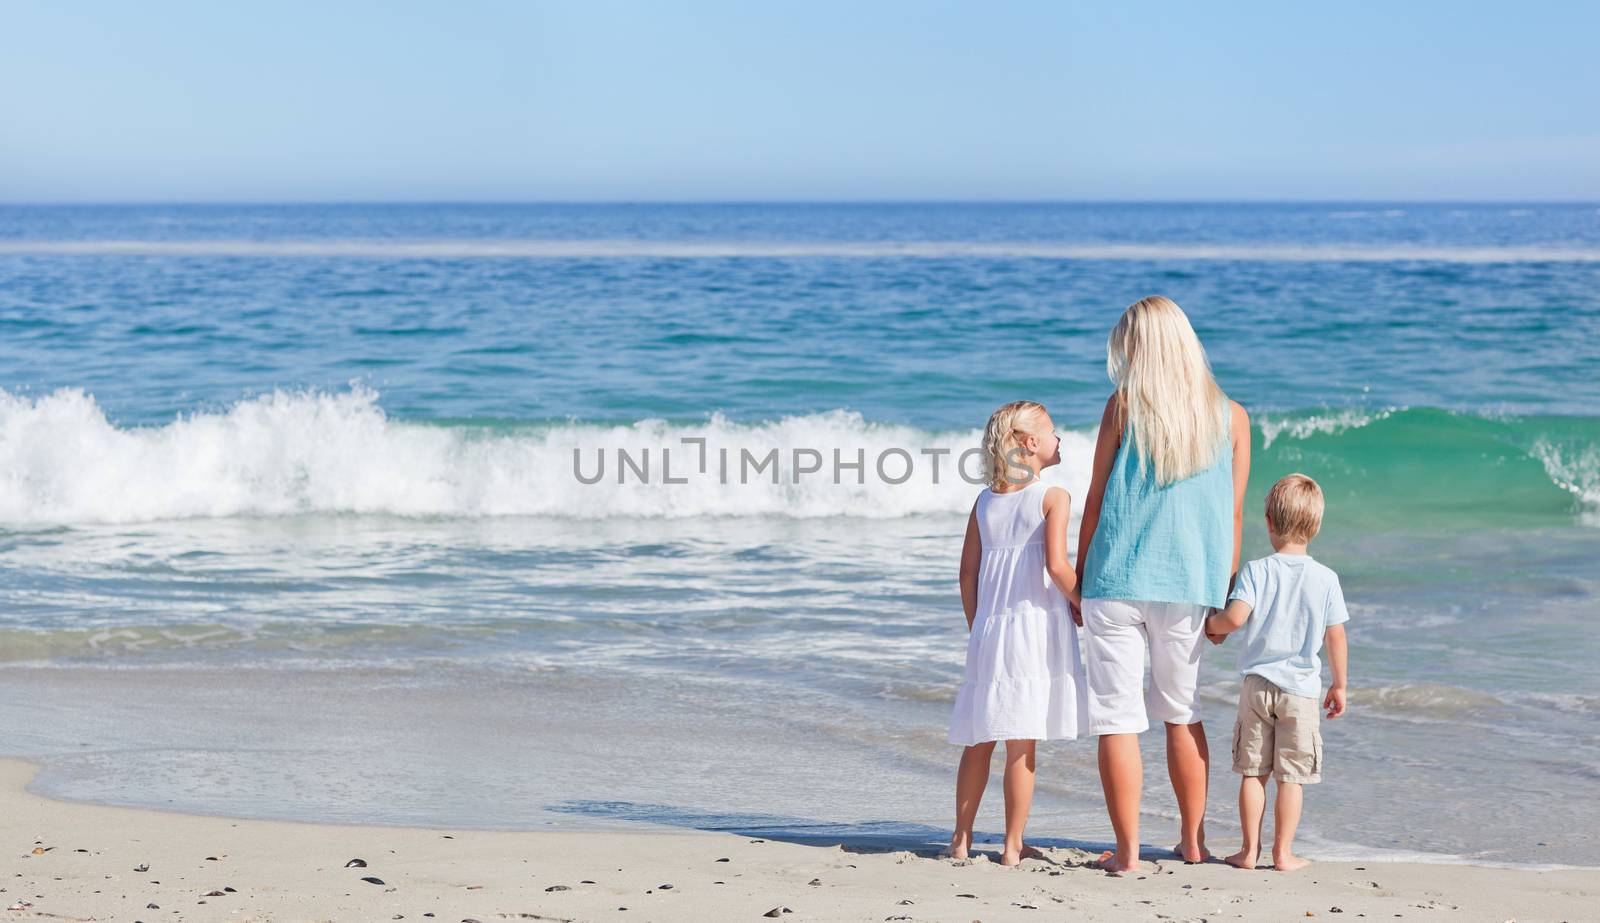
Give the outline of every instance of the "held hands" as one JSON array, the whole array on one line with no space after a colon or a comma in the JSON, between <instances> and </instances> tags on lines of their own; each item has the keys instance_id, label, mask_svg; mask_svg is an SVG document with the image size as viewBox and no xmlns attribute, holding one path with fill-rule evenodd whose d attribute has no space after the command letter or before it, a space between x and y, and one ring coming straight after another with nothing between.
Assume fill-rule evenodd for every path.
<instances>
[{"instance_id":1,"label":"held hands","mask_svg":"<svg viewBox=\"0 0 1600 923\"><path fill-rule=\"evenodd\" d=\"M1080 591L1075 587L1067 596L1069 603L1069 610L1075 625L1082 628L1084 624L1081 609L1082 600Z\"/></svg>"},{"instance_id":2,"label":"held hands","mask_svg":"<svg viewBox=\"0 0 1600 923\"><path fill-rule=\"evenodd\" d=\"M1332 719L1342 716L1346 711L1347 706L1346 689L1341 686L1334 686L1329 688L1322 705L1327 711L1326 717Z\"/></svg>"},{"instance_id":3,"label":"held hands","mask_svg":"<svg viewBox=\"0 0 1600 923\"><path fill-rule=\"evenodd\" d=\"M1206 638L1214 645L1219 645L1224 642L1229 632L1219 632L1214 629L1213 620L1218 610L1212 609L1210 614L1205 621L1203 629Z\"/></svg>"}]
</instances>

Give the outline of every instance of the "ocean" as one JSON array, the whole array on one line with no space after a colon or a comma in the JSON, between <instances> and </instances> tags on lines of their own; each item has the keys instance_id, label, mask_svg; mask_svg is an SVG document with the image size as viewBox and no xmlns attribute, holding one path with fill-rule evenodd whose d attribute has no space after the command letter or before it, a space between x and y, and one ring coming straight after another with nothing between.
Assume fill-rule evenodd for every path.
<instances>
[{"instance_id":1,"label":"ocean","mask_svg":"<svg viewBox=\"0 0 1600 923\"><path fill-rule=\"evenodd\" d=\"M1326 782L1309 791L1301 838L1308 856L1600 866L1600 670L1600 206L1347 204L0 206L0 753L41 761L36 790L63 798L252 817L495 828L684 826L797 837L947 837L957 751L944 737L966 644L955 574L965 516L978 490L961 465L992 408L1019 397L1043 401L1063 431L1063 463L1049 473L1081 502L1106 381L1105 336L1126 304L1159 292L1189 312L1224 389L1251 412L1254 442L1245 554L1270 552L1259 513L1266 486L1296 469L1322 482L1329 506L1313 555L1340 573L1351 613L1351 714L1326 725ZM1042 743L1031 836L1046 842L1108 842L1092 740ZM1207 650L1201 694L1213 754L1212 847L1238 836L1227 750L1237 683L1231 647ZM1177 840L1159 732L1146 735L1146 843ZM979 830L1001 829L998 787L981 812Z\"/></svg>"}]
</instances>

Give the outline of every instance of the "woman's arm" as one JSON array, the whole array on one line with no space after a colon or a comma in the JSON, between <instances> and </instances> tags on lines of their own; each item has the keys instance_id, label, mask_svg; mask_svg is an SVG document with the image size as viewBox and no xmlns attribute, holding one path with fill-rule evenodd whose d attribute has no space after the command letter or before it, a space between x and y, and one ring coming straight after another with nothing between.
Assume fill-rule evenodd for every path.
<instances>
[{"instance_id":1,"label":"woman's arm","mask_svg":"<svg viewBox=\"0 0 1600 923\"><path fill-rule=\"evenodd\" d=\"M1064 488L1051 487L1046 490L1044 499L1046 570L1055 585L1069 601L1076 605L1078 601L1076 573L1069 560L1067 552L1067 530L1070 517L1071 496ZM1081 614L1074 611L1074 621L1081 626Z\"/></svg>"},{"instance_id":2,"label":"woman's arm","mask_svg":"<svg viewBox=\"0 0 1600 923\"><path fill-rule=\"evenodd\" d=\"M975 505L969 517L960 561L959 576L960 593L968 627L970 632L976 614L978 589L978 573L982 555L981 540L976 514L977 510Z\"/></svg>"},{"instance_id":3,"label":"woman's arm","mask_svg":"<svg viewBox=\"0 0 1600 923\"><path fill-rule=\"evenodd\" d=\"M1231 407L1232 448L1233 454L1232 467L1234 486L1234 541L1229 586L1230 590L1240 565L1242 552L1243 513L1251 459L1251 443L1249 417L1243 407L1236 402L1230 401Z\"/></svg>"},{"instance_id":4,"label":"woman's arm","mask_svg":"<svg viewBox=\"0 0 1600 923\"><path fill-rule=\"evenodd\" d=\"M1087 553L1098 524L1106 483L1119 446L1122 432L1122 417L1116 393L1107 399L1097 437L1090 485L1086 498L1080 529L1076 567L1077 582L1081 587Z\"/></svg>"}]
</instances>

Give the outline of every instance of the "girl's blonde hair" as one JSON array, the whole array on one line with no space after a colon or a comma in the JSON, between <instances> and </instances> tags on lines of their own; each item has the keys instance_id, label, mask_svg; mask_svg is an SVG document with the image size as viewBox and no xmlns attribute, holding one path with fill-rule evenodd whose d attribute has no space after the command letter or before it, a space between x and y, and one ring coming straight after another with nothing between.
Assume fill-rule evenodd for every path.
<instances>
[{"instance_id":1,"label":"girl's blonde hair","mask_svg":"<svg viewBox=\"0 0 1600 923\"><path fill-rule=\"evenodd\" d=\"M989 487L997 491L1010 482L1007 474L1010 466L1020 459L1018 437L1021 433L1032 429L1047 412L1043 404L1025 400L1011 402L997 409L991 416L986 426L983 442L989 466Z\"/></svg>"},{"instance_id":2,"label":"girl's blonde hair","mask_svg":"<svg viewBox=\"0 0 1600 923\"><path fill-rule=\"evenodd\" d=\"M1108 338L1107 367L1142 466L1153 463L1157 482L1164 485L1189 477L1216 462L1224 435L1231 430L1227 397L1217 385L1204 350L1185 313L1174 301L1162 296L1150 296L1128 306Z\"/></svg>"}]
</instances>

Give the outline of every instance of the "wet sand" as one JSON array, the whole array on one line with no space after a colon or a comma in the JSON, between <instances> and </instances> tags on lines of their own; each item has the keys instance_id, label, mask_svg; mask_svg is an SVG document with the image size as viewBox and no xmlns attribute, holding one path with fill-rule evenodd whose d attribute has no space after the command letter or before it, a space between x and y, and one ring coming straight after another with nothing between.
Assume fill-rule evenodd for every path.
<instances>
[{"instance_id":1,"label":"wet sand","mask_svg":"<svg viewBox=\"0 0 1600 923\"><path fill-rule=\"evenodd\" d=\"M1293 874L1237 871L1218 862L1192 866L1158 856L1138 875L1110 876L1087 867L1089 853L1061 847L1011 870L984 859L963 863L932 858L932 850L785 842L722 833L529 831L517 832L339 825L235 819L58 801L25 790L37 767L23 760L0 759L0 826L6 867L0 870L0 906L9 920L367 921L630 920L652 921L789 920L934 921L1073 920L1278 921L1293 919L1473 921L1593 920L1600 905L1600 870L1534 870L1406 863L1324 862Z\"/></svg>"}]
</instances>

